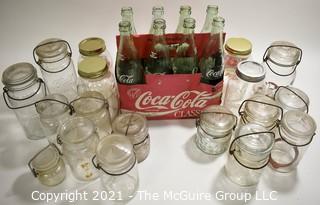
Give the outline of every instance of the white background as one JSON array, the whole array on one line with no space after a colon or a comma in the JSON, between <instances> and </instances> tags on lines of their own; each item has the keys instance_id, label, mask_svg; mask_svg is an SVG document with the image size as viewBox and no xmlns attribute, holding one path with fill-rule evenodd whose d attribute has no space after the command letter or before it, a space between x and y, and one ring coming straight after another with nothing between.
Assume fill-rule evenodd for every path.
<instances>
[{"instance_id":1,"label":"white background","mask_svg":"<svg viewBox=\"0 0 320 205\"><path fill-rule=\"evenodd\" d=\"M253 0L233 1L229 0L221 1L142 1L74 0L65 1L61 0L50 1L46 0L0 0L0 72L10 65L19 62L25 61L34 63L32 59L32 48L45 38L58 37L69 41L73 49L73 59L76 63L78 57L77 44L86 37L96 36L104 38L108 48L114 59L116 54L115 37L118 32L117 25L120 19L120 6L132 6L134 10L134 17L137 33L147 33L151 23L151 9L153 5L163 5L165 9L165 18L167 22L167 33L174 32L178 21L178 13L180 4L188 4L192 6L192 15L197 21L196 32L200 31L204 22L206 6L210 4L218 4L220 8L220 14L226 18L226 27L227 37L234 36L244 36L253 42L253 59L261 61L264 50L274 40L286 40L294 43L303 49L303 58L298 70L295 86L305 91L309 96L311 104L310 113L319 125L320 121L320 110L319 83L320 69L319 65L320 53L320 30L319 26L320 12L320 2L316 0L295 1L291 0L277 0L261 1ZM217 190L232 191L238 191L236 186L227 185L222 173L226 158L225 154L215 159L202 155L191 149L192 145L191 138L195 132L194 120L173 121L150 121L151 153L147 160L139 164L140 178L140 190L144 190L162 195L164 191L196 193L212 193L213 199ZM1 111L0 120L0 204L34 204L29 193L35 190L51 192L63 192L67 190L99 190L99 181L89 184L75 184L69 172L68 180L59 186L49 189L40 185L27 169L27 161L46 141L27 141L12 111L6 108L1 98L0 107ZM249 204L319 204L320 167L319 162L319 139L317 135L300 164L297 172L289 176L280 177L269 171L265 172L257 189L259 194L269 196L269 191L277 190L277 201L260 201L252 200ZM242 201L220 201L216 200L206 201L155 201L141 200L137 197L128 204L137 205L158 204L242 204ZM97 204L113 204L109 202L98 201ZM90 202L82 201L76 204L93 204Z\"/></svg>"}]
</instances>

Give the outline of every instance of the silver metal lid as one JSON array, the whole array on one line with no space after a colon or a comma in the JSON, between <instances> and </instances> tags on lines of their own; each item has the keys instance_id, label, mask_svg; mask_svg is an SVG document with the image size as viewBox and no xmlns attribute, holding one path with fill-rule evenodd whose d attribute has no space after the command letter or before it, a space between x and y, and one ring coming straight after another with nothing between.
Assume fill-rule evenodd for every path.
<instances>
[{"instance_id":1,"label":"silver metal lid","mask_svg":"<svg viewBox=\"0 0 320 205\"><path fill-rule=\"evenodd\" d=\"M266 72L264 67L259 63L254 61L241 61L237 66L236 73L239 78L245 81L252 82L259 82L265 79Z\"/></svg>"},{"instance_id":2,"label":"silver metal lid","mask_svg":"<svg viewBox=\"0 0 320 205\"><path fill-rule=\"evenodd\" d=\"M2 81L5 86L8 87L14 86L21 85L27 82L32 81L37 78L37 72L35 68L32 64L24 62L20 63L14 64L5 69L5 70L2 75Z\"/></svg>"},{"instance_id":3,"label":"silver metal lid","mask_svg":"<svg viewBox=\"0 0 320 205\"><path fill-rule=\"evenodd\" d=\"M290 42L284 41L276 41L271 44L272 48L268 51L267 56L269 59L271 61L276 64L286 66L294 66L298 62L300 55L301 55L299 50L297 48L293 48L297 46L296 45Z\"/></svg>"},{"instance_id":4,"label":"silver metal lid","mask_svg":"<svg viewBox=\"0 0 320 205\"><path fill-rule=\"evenodd\" d=\"M278 92L276 92L275 99L280 105L280 106L286 110L295 110L306 111L309 104L309 98L306 93L301 90L300 89L289 86L283 88L279 88Z\"/></svg>"}]
</instances>

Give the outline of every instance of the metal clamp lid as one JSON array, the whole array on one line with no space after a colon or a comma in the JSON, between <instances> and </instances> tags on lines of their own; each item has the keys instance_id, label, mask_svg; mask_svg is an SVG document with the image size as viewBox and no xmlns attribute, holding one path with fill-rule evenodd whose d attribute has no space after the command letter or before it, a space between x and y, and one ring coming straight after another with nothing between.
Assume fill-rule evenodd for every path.
<instances>
[{"instance_id":1,"label":"metal clamp lid","mask_svg":"<svg viewBox=\"0 0 320 205\"><path fill-rule=\"evenodd\" d=\"M303 144L298 145L296 144L291 143L286 139L283 137L280 127L279 123L277 126L278 128L279 135L281 139L282 140L288 144L295 147L301 147L309 145L312 141L314 136L317 134L315 132L311 137L309 141Z\"/></svg>"}]
</instances>

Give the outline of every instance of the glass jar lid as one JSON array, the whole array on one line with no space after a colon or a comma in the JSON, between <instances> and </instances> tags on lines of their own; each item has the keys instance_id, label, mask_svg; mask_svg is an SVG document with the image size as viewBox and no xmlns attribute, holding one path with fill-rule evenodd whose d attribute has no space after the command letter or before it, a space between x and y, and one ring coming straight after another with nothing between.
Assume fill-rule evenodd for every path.
<instances>
[{"instance_id":1,"label":"glass jar lid","mask_svg":"<svg viewBox=\"0 0 320 205\"><path fill-rule=\"evenodd\" d=\"M90 37L92 38L87 38L83 40L79 43L79 50L80 54L84 55L85 56L91 56L98 55L104 52L106 49L105 41L103 39L96 37Z\"/></svg>"},{"instance_id":2,"label":"glass jar lid","mask_svg":"<svg viewBox=\"0 0 320 205\"><path fill-rule=\"evenodd\" d=\"M300 89L289 86L282 88L281 86L278 91L277 93L276 91L275 99L281 106L283 108L286 110L299 110L303 111L307 110L307 106L309 106L309 98L306 93L301 90Z\"/></svg>"},{"instance_id":3,"label":"glass jar lid","mask_svg":"<svg viewBox=\"0 0 320 205\"><path fill-rule=\"evenodd\" d=\"M97 78L103 75L107 71L109 64L108 66L108 62L104 57L98 56L89 56L91 57L86 57L78 63L78 73L81 77L95 79L93 78Z\"/></svg>"},{"instance_id":4,"label":"glass jar lid","mask_svg":"<svg viewBox=\"0 0 320 205\"><path fill-rule=\"evenodd\" d=\"M135 144L139 143L144 140L148 133L147 122L146 118L143 116L137 113L124 113L126 114L121 114L116 117L112 124L113 131L116 133L119 133L123 135L128 136L132 143Z\"/></svg>"},{"instance_id":5,"label":"glass jar lid","mask_svg":"<svg viewBox=\"0 0 320 205\"><path fill-rule=\"evenodd\" d=\"M230 38L226 41L225 48L229 53L236 55L247 56L251 54L252 50L252 46L251 42L247 39L239 37L232 37L234 38Z\"/></svg>"},{"instance_id":6,"label":"glass jar lid","mask_svg":"<svg viewBox=\"0 0 320 205\"><path fill-rule=\"evenodd\" d=\"M236 73L239 78L245 81L252 82L259 82L263 80L264 80L266 73L265 69L261 64L254 61L241 61L237 66Z\"/></svg>"},{"instance_id":7,"label":"glass jar lid","mask_svg":"<svg viewBox=\"0 0 320 205\"><path fill-rule=\"evenodd\" d=\"M98 143L96 155L97 155L97 160L103 168L103 169L109 173L115 174L119 174L129 170L133 165L136 161L135 155L133 150L133 146L129 139L125 136L120 134L112 134L105 137Z\"/></svg>"},{"instance_id":8,"label":"glass jar lid","mask_svg":"<svg viewBox=\"0 0 320 205\"><path fill-rule=\"evenodd\" d=\"M201 113L200 118L200 125L202 129L208 133L213 135L220 136L226 135L230 133L236 124L236 118L230 110L223 106L222 106L213 105L208 107ZM222 114L225 113L227 114Z\"/></svg>"},{"instance_id":9,"label":"glass jar lid","mask_svg":"<svg viewBox=\"0 0 320 205\"><path fill-rule=\"evenodd\" d=\"M69 109L68 102L67 98L63 95L59 94L53 94L45 96L42 100L44 101L37 102L36 104L35 104L37 112L42 117L51 117L60 115L68 111L70 111ZM53 101L53 100L57 100L58 101Z\"/></svg>"},{"instance_id":10,"label":"glass jar lid","mask_svg":"<svg viewBox=\"0 0 320 205\"><path fill-rule=\"evenodd\" d=\"M89 115L96 113L101 111L101 109L104 109L106 105L106 101L103 95L100 93L96 91L86 91L82 93L79 98L71 102L71 104L73 107L76 113L82 116Z\"/></svg>"},{"instance_id":11,"label":"glass jar lid","mask_svg":"<svg viewBox=\"0 0 320 205\"><path fill-rule=\"evenodd\" d=\"M32 81L35 79L37 79L37 72L35 68L32 64L24 62L20 63L17 63L12 65L5 69L5 70L2 75L2 81L5 86L8 87L14 86L21 85L27 82Z\"/></svg>"},{"instance_id":12,"label":"glass jar lid","mask_svg":"<svg viewBox=\"0 0 320 205\"><path fill-rule=\"evenodd\" d=\"M290 42L284 41L276 41L271 44L272 47L269 50L267 54L268 59L272 62L281 66L292 66L296 65L298 61L301 54L299 50L300 49L294 48L297 46L296 45Z\"/></svg>"},{"instance_id":13,"label":"glass jar lid","mask_svg":"<svg viewBox=\"0 0 320 205\"><path fill-rule=\"evenodd\" d=\"M47 39L39 43L37 48L36 49L36 53L40 59L44 59L53 58L59 57L60 55L64 55L60 57L62 58L66 55L68 51L68 47L66 43L60 39L56 38L49 38L51 39Z\"/></svg>"},{"instance_id":14,"label":"glass jar lid","mask_svg":"<svg viewBox=\"0 0 320 205\"><path fill-rule=\"evenodd\" d=\"M51 145L49 145L38 153L35 156L32 160L31 163L32 167L37 171L44 171L49 169L55 166L58 162L60 157L59 152L55 146Z\"/></svg>"}]
</instances>

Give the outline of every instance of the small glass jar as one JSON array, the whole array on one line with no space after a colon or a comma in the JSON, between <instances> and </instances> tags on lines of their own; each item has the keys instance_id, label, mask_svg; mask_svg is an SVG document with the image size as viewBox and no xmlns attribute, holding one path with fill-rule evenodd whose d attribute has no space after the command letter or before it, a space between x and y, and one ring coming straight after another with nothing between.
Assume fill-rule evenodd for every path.
<instances>
[{"instance_id":1,"label":"small glass jar","mask_svg":"<svg viewBox=\"0 0 320 205\"><path fill-rule=\"evenodd\" d=\"M35 177L39 180L41 184L48 186L54 186L59 184L65 179L66 173L65 164L61 156L62 155L58 148L53 144L50 144L41 150L30 160L28 164L31 171L34 176Z\"/></svg>"},{"instance_id":2,"label":"small glass jar","mask_svg":"<svg viewBox=\"0 0 320 205\"><path fill-rule=\"evenodd\" d=\"M135 195L139 185L139 179L136 158L133 148L133 146L130 141L126 136L118 134L112 134L106 137L105 137L99 142L96 153L96 157L94 156L92 160L93 164L96 168L100 170L100 177L102 184L106 191L111 193L115 193L114 199L118 200L127 201L133 198Z\"/></svg>"},{"instance_id":3,"label":"small glass jar","mask_svg":"<svg viewBox=\"0 0 320 205\"><path fill-rule=\"evenodd\" d=\"M266 77L266 81L277 86L283 86L292 85L295 79L296 75L296 69L300 62L302 57L302 50L292 43L284 41L275 41L267 48L263 57L263 64L266 69L267 73Z\"/></svg>"},{"instance_id":4,"label":"small glass jar","mask_svg":"<svg viewBox=\"0 0 320 205\"><path fill-rule=\"evenodd\" d=\"M286 112L289 110L299 110L303 112L307 112L308 113L309 102L309 98L306 93L301 90L300 89L289 86L280 86L276 91L274 97L275 101L281 106L284 112Z\"/></svg>"},{"instance_id":5,"label":"small glass jar","mask_svg":"<svg viewBox=\"0 0 320 205\"><path fill-rule=\"evenodd\" d=\"M91 181L97 178L99 175L96 169L92 166L91 160L95 153L98 142L98 136L95 131L95 127L93 122L88 119L81 117L76 117L69 120L63 124L60 130L59 135L57 138L58 143L62 146L62 152L71 168L74 177L81 181Z\"/></svg>"},{"instance_id":6,"label":"small glass jar","mask_svg":"<svg viewBox=\"0 0 320 205\"><path fill-rule=\"evenodd\" d=\"M228 178L235 183L241 186L254 186L258 184L259 180L264 168L268 164L272 147L274 143L274 133L269 131L265 128L259 125L253 123L249 123L245 125L240 127L235 133L235 137L230 146L229 151L228 160L225 166L225 171Z\"/></svg>"},{"instance_id":7,"label":"small glass jar","mask_svg":"<svg viewBox=\"0 0 320 205\"><path fill-rule=\"evenodd\" d=\"M277 138L274 146L271 153L270 167L279 172L289 172L294 170L298 165L310 143L311 143L316 130L316 123L312 117L304 112L297 110L288 110L284 115L281 123L278 128Z\"/></svg>"},{"instance_id":8,"label":"small glass jar","mask_svg":"<svg viewBox=\"0 0 320 205\"><path fill-rule=\"evenodd\" d=\"M228 83L223 85L227 88L225 88L225 97L224 95L223 105L231 110L232 112L237 113L241 103L246 99L251 97L257 93L263 93L265 88L265 71L264 67L260 64L256 62L252 61L243 61L238 64L234 77L228 79Z\"/></svg>"},{"instance_id":9,"label":"small glass jar","mask_svg":"<svg viewBox=\"0 0 320 205\"><path fill-rule=\"evenodd\" d=\"M247 100L243 101L239 109L239 115L241 119L239 124L255 123L260 125L263 126L269 130L273 130L276 126L278 122L282 119L283 113L283 111L281 107L272 99L266 96L262 95L254 95L254 96ZM243 111L242 107L244 107Z\"/></svg>"},{"instance_id":10,"label":"small glass jar","mask_svg":"<svg viewBox=\"0 0 320 205\"><path fill-rule=\"evenodd\" d=\"M74 110L77 116L85 117L91 120L94 124L96 128L98 134L100 138L101 138L108 135L112 133L112 129L109 112L108 111L109 108L107 103L104 97L101 93L93 91L89 91L82 93L79 98L75 100L70 103Z\"/></svg>"},{"instance_id":11,"label":"small glass jar","mask_svg":"<svg viewBox=\"0 0 320 205\"><path fill-rule=\"evenodd\" d=\"M88 38L83 40L79 44L79 49L80 55L78 63L78 72L79 76L78 85L78 93L80 94L85 91L96 91L102 93L105 98L108 102L109 106L109 111L112 122L119 113L119 96L115 78L111 72L112 67L113 69L112 61L111 57L106 47L104 40L100 38Z\"/></svg>"},{"instance_id":12,"label":"small glass jar","mask_svg":"<svg viewBox=\"0 0 320 205\"><path fill-rule=\"evenodd\" d=\"M196 122L197 128L197 134L195 140L197 147L205 153L211 155L215 155L223 153L228 147L232 134L233 129L236 127L237 121L237 117L228 109L222 106L213 105L206 108L200 115Z\"/></svg>"},{"instance_id":13,"label":"small glass jar","mask_svg":"<svg viewBox=\"0 0 320 205\"><path fill-rule=\"evenodd\" d=\"M56 138L58 134L58 131L62 124L66 121L71 117L73 111L71 107L69 106L67 98L63 95L59 94L52 94L46 96L40 101L38 101L35 105L38 113L47 138L50 143L52 143L56 144Z\"/></svg>"},{"instance_id":14,"label":"small glass jar","mask_svg":"<svg viewBox=\"0 0 320 205\"><path fill-rule=\"evenodd\" d=\"M41 124L39 116L36 110L34 105L37 101L42 99L46 94L46 88L45 84L42 79L37 76L37 72L35 68L30 63L21 63L14 64L5 69L2 75L2 81L4 85L3 92L4 101L9 108L14 110L16 116L19 122L22 126L27 137L32 140L36 140L44 138L45 134Z\"/></svg>"},{"instance_id":15,"label":"small glass jar","mask_svg":"<svg viewBox=\"0 0 320 205\"><path fill-rule=\"evenodd\" d=\"M139 114L135 113L127 113L123 114L120 114L114 121L112 125L113 131L114 133L118 133L127 136L130 140L133 145L134 150L137 158L137 160L139 163L145 160L147 157L150 151L150 139L148 131L147 122L146 118L143 116Z\"/></svg>"},{"instance_id":16,"label":"small glass jar","mask_svg":"<svg viewBox=\"0 0 320 205\"><path fill-rule=\"evenodd\" d=\"M68 99L70 101L76 98L77 94L76 84L77 80L74 65L71 57L72 53L71 47L67 41L55 38L51 38L45 40L41 42L33 49L33 55L35 62L40 66L42 75L51 94L52 93L59 93L65 95ZM36 54L38 58L37 61Z\"/></svg>"}]
</instances>

